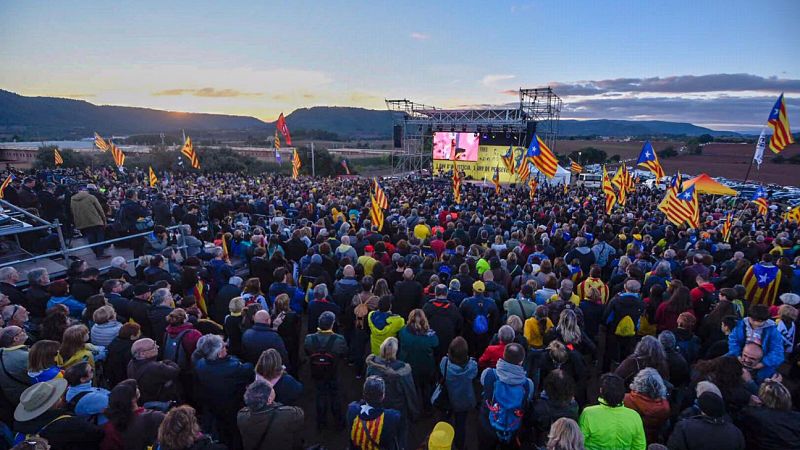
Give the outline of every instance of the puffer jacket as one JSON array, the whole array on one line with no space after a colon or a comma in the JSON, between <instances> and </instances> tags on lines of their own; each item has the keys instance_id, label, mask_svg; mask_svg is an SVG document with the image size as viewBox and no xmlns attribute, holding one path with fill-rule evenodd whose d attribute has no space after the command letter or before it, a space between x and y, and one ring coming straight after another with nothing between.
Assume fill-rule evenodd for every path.
<instances>
[{"instance_id":1,"label":"puffer jacket","mask_svg":"<svg viewBox=\"0 0 800 450\"><path fill-rule=\"evenodd\" d=\"M450 362L446 355L440 362L440 371L444 375L446 371L446 384L449 399L454 412L464 412L472 410L476 406L477 401L472 383L478 372L478 367L476 361L472 358L463 366Z\"/></svg>"},{"instance_id":2,"label":"puffer jacket","mask_svg":"<svg viewBox=\"0 0 800 450\"><path fill-rule=\"evenodd\" d=\"M71 197L70 204L75 228L80 229L84 229L95 226L104 226L106 223L105 214L97 198L86 191L81 191Z\"/></svg>"},{"instance_id":3,"label":"puffer jacket","mask_svg":"<svg viewBox=\"0 0 800 450\"><path fill-rule=\"evenodd\" d=\"M383 378L386 385L385 397L382 407L399 410L405 419L414 421L420 412L420 400L417 395L413 379L410 365L399 360L389 361L375 355L369 355L366 360L367 367L366 372L367 376L377 375Z\"/></svg>"}]
</instances>

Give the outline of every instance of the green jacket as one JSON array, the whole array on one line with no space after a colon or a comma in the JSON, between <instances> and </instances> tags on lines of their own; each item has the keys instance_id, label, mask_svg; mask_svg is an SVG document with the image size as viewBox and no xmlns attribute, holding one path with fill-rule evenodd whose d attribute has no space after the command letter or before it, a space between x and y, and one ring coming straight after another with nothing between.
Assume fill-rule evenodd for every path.
<instances>
[{"instance_id":1,"label":"green jacket","mask_svg":"<svg viewBox=\"0 0 800 450\"><path fill-rule=\"evenodd\" d=\"M622 449L645 450L647 445L642 421L640 415L634 410L624 406L612 407L605 405L602 399L599 405L592 406L585 408L579 419L579 425L585 439L585 449L590 450Z\"/></svg>"},{"instance_id":2,"label":"green jacket","mask_svg":"<svg viewBox=\"0 0 800 450\"><path fill-rule=\"evenodd\" d=\"M79 230L88 228L94 226L102 226L106 224L105 214L97 198L86 191L81 191L71 197L70 203L73 216L74 226Z\"/></svg>"},{"instance_id":3,"label":"green jacket","mask_svg":"<svg viewBox=\"0 0 800 450\"><path fill-rule=\"evenodd\" d=\"M379 311L371 311L368 316L368 321L371 334L370 338L371 344L371 353L375 355L380 355L380 347L384 340L390 337L396 337L398 333L405 325L405 321L400 315L388 315L387 313Z\"/></svg>"},{"instance_id":4,"label":"green jacket","mask_svg":"<svg viewBox=\"0 0 800 450\"><path fill-rule=\"evenodd\" d=\"M403 361L408 363L411 367L413 374L418 377L428 377L436 374L436 364L433 352L439 343L439 339L433 330L428 334L418 335L411 332L407 326L400 330L399 335L399 349L398 358Z\"/></svg>"}]
</instances>

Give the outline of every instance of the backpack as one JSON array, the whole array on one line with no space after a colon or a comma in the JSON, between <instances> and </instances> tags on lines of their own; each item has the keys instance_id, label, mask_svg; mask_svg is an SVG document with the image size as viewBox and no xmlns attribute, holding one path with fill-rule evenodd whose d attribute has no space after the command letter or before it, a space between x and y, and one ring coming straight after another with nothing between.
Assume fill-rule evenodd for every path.
<instances>
[{"instance_id":1,"label":"backpack","mask_svg":"<svg viewBox=\"0 0 800 450\"><path fill-rule=\"evenodd\" d=\"M319 348L319 336L314 336L314 345L317 350L310 355L310 371L313 380L328 380L332 379L336 371L336 356L332 352L333 345L337 336L331 335L323 348Z\"/></svg>"},{"instance_id":2,"label":"backpack","mask_svg":"<svg viewBox=\"0 0 800 450\"><path fill-rule=\"evenodd\" d=\"M67 403L67 407L73 414L78 415L76 408L81 399L88 395L92 393L91 391L83 391L73 396L71 400ZM87 421L91 423L96 425L98 420L98 414L93 414L85 417ZM83 418L85 416L79 416Z\"/></svg>"},{"instance_id":3,"label":"backpack","mask_svg":"<svg viewBox=\"0 0 800 450\"><path fill-rule=\"evenodd\" d=\"M189 369L190 365L189 357L182 344L183 337L192 329L188 329L182 331L174 337L171 336L167 333L165 333L165 339L163 351L163 360L169 360L174 362L179 366L182 371Z\"/></svg>"},{"instance_id":4,"label":"backpack","mask_svg":"<svg viewBox=\"0 0 800 450\"><path fill-rule=\"evenodd\" d=\"M698 302L694 309L697 316L700 319L706 316L714 307L719 301L719 290L712 291L708 291L699 285L698 288L703 292L703 296Z\"/></svg>"},{"instance_id":5,"label":"backpack","mask_svg":"<svg viewBox=\"0 0 800 450\"><path fill-rule=\"evenodd\" d=\"M596 262L600 267L605 267L608 262L609 257L614 250L614 248L605 242L602 242L601 248L596 258Z\"/></svg>"},{"instance_id":6,"label":"backpack","mask_svg":"<svg viewBox=\"0 0 800 450\"><path fill-rule=\"evenodd\" d=\"M359 296L359 303L355 306L354 310L355 318L355 325L357 329L365 329L366 323L366 319L369 313L369 308L366 301L362 301Z\"/></svg>"},{"instance_id":7,"label":"backpack","mask_svg":"<svg viewBox=\"0 0 800 450\"><path fill-rule=\"evenodd\" d=\"M618 322L615 328L615 335L621 337L632 337L636 335L636 325L630 315L626 315Z\"/></svg>"},{"instance_id":8,"label":"backpack","mask_svg":"<svg viewBox=\"0 0 800 450\"><path fill-rule=\"evenodd\" d=\"M479 310L477 312L472 324L472 330L475 335L483 335L488 331L489 327L487 314L483 305L483 302L479 302L478 305Z\"/></svg>"},{"instance_id":9,"label":"backpack","mask_svg":"<svg viewBox=\"0 0 800 450\"><path fill-rule=\"evenodd\" d=\"M520 428L525 414L525 410L529 393L529 388L527 378L522 385L513 386L502 382L496 378L493 387L492 399L487 401L489 423L497 438L501 442L506 443L510 443ZM496 369L491 369L493 370L496 377Z\"/></svg>"},{"instance_id":10,"label":"backpack","mask_svg":"<svg viewBox=\"0 0 800 450\"><path fill-rule=\"evenodd\" d=\"M40 428L36 433L30 434L25 434L18 432L14 436L14 440L13 445L18 445L22 443L27 440L37 437L42 438L41 434L47 427L56 422L65 419L74 417L68 414L64 414L57 417Z\"/></svg>"}]
</instances>

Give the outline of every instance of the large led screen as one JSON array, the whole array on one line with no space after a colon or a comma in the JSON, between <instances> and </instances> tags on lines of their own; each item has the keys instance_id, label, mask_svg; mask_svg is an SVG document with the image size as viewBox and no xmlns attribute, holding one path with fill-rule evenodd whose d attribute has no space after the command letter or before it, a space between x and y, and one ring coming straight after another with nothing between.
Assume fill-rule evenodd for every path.
<instances>
[{"instance_id":1,"label":"large led screen","mask_svg":"<svg viewBox=\"0 0 800 450\"><path fill-rule=\"evenodd\" d=\"M479 135L475 133L453 132L435 132L433 138L433 159L438 160L450 160L469 161L473 162L478 161Z\"/></svg>"}]
</instances>

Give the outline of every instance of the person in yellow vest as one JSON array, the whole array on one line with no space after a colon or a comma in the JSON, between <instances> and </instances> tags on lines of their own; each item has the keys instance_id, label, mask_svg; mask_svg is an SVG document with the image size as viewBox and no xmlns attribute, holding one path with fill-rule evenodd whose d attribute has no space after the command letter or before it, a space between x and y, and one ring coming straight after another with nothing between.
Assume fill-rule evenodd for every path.
<instances>
[{"instance_id":1,"label":"person in yellow vest","mask_svg":"<svg viewBox=\"0 0 800 450\"><path fill-rule=\"evenodd\" d=\"M364 254L358 258L357 263L362 265L364 268L364 276L372 276L373 270L378 261L373 258L374 248L371 244L364 247Z\"/></svg>"},{"instance_id":2,"label":"person in yellow vest","mask_svg":"<svg viewBox=\"0 0 800 450\"><path fill-rule=\"evenodd\" d=\"M587 298L588 293L591 288L597 289L600 295L601 300L601 304L605 304L608 302L609 292L609 288L601 279L602 268L598 264L593 264L589 271L589 275L587 278L577 285L576 292L578 297L582 300Z\"/></svg>"}]
</instances>

